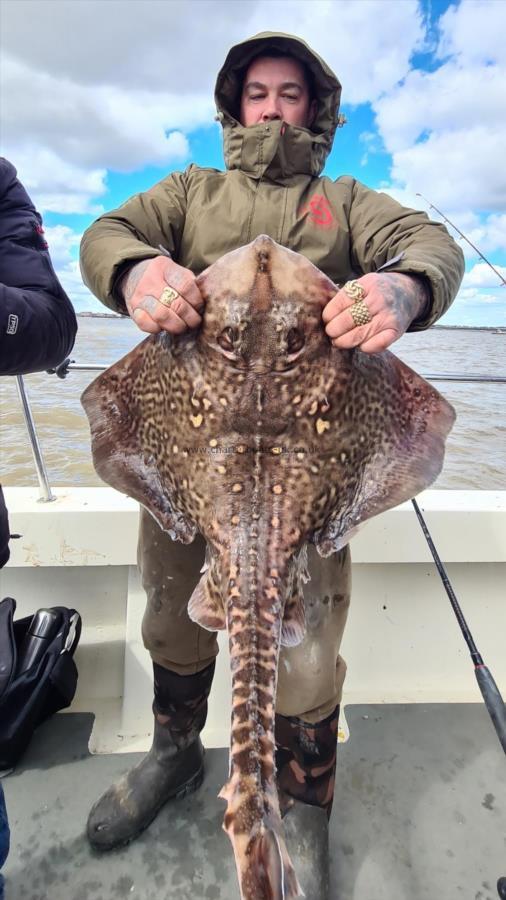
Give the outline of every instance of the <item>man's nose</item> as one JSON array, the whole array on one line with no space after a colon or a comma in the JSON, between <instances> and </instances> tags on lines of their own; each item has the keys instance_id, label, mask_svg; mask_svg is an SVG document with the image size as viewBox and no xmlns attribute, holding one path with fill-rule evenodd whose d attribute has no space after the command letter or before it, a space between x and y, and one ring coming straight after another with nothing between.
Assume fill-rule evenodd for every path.
<instances>
[{"instance_id":1,"label":"man's nose","mask_svg":"<svg viewBox=\"0 0 506 900\"><path fill-rule=\"evenodd\" d=\"M270 98L267 103L264 109L262 116L262 121L267 121L278 120L282 118L281 108L279 102L277 98Z\"/></svg>"}]
</instances>

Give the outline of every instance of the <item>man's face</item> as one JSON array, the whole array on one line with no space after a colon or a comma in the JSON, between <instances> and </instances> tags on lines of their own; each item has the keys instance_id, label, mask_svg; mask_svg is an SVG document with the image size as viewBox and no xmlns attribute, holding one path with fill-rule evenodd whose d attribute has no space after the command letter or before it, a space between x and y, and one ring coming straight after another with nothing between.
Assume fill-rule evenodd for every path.
<instances>
[{"instance_id":1,"label":"man's face","mask_svg":"<svg viewBox=\"0 0 506 900\"><path fill-rule=\"evenodd\" d=\"M297 61L289 57L278 58L265 56L256 59L249 67L245 75L242 92L240 114L241 124L247 127L263 122L274 120L282 120L288 124L297 126L310 127L315 116L317 105L315 100L310 101L308 87L302 65Z\"/></svg>"}]
</instances>

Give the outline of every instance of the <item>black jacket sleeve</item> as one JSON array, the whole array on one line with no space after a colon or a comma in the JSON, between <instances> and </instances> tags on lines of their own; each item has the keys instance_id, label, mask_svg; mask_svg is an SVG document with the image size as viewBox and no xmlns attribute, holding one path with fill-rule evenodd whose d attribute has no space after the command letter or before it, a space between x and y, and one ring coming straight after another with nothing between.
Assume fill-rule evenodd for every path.
<instances>
[{"instance_id":1,"label":"black jacket sleeve","mask_svg":"<svg viewBox=\"0 0 506 900\"><path fill-rule=\"evenodd\" d=\"M10 533L8 514L1 485L0 486L0 569L6 564L9 559L10 555L9 545Z\"/></svg>"},{"instance_id":2,"label":"black jacket sleeve","mask_svg":"<svg viewBox=\"0 0 506 900\"><path fill-rule=\"evenodd\" d=\"M15 167L8 161L0 156L0 375L26 374L53 367L60 363L72 349L77 329L77 322L73 307L58 280L52 266L46 242L43 235L42 220L21 183L17 180Z\"/></svg>"}]
</instances>

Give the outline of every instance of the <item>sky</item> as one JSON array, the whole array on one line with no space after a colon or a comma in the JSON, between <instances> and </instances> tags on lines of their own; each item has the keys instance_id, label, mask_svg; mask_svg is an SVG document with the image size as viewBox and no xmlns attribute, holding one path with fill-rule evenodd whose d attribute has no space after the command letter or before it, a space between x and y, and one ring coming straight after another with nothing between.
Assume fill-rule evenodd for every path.
<instances>
[{"instance_id":1,"label":"sky","mask_svg":"<svg viewBox=\"0 0 506 900\"><path fill-rule=\"evenodd\" d=\"M231 44L264 30L286 31L302 37L332 66L343 86L341 110L349 121L338 133L324 173L334 179L345 173L409 206L428 211L428 201L456 224L506 278L506 0L231 0L0 0L0 106L1 110L0 153L10 159L42 216L54 266L77 311L104 309L82 283L77 259L82 232L99 215L192 162L223 169L220 126L214 121L214 81ZM453 325L506 326L506 287L469 245L452 230L466 256L466 273L457 299L439 323Z\"/></svg>"}]
</instances>

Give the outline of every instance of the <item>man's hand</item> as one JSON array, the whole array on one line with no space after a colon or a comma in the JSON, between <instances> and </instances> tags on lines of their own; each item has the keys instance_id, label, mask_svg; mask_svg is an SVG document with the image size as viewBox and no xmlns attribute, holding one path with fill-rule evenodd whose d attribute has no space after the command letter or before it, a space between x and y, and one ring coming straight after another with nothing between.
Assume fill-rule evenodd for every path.
<instances>
[{"instance_id":1,"label":"man's hand","mask_svg":"<svg viewBox=\"0 0 506 900\"><path fill-rule=\"evenodd\" d=\"M119 289L131 317L142 331L154 334L163 331L167 331L173 334L181 334L189 328L195 328L201 323L204 301L195 282L195 276L190 270L180 266L165 256L161 256L134 264L119 282ZM172 288L179 294L167 306L158 300L167 286Z\"/></svg>"},{"instance_id":2,"label":"man's hand","mask_svg":"<svg viewBox=\"0 0 506 900\"><path fill-rule=\"evenodd\" d=\"M341 349L348 349L359 347L363 352L373 353L382 351L403 335L411 323L420 316L429 299L428 290L420 278L400 273L370 273L357 280L365 292L364 301L372 318L368 324L356 326L349 311L354 301L341 288L323 309L322 317L326 327L326 332L332 340L333 345Z\"/></svg>"}]
</instances>

